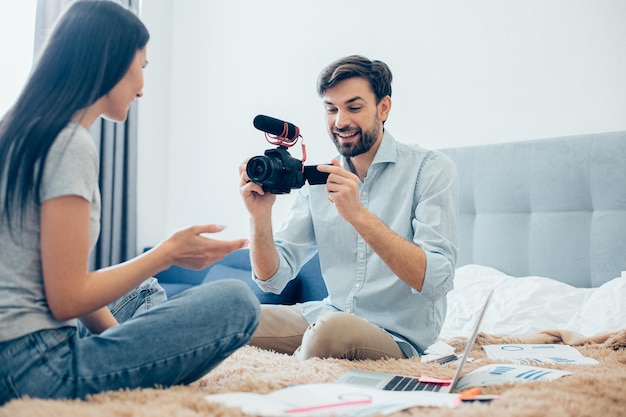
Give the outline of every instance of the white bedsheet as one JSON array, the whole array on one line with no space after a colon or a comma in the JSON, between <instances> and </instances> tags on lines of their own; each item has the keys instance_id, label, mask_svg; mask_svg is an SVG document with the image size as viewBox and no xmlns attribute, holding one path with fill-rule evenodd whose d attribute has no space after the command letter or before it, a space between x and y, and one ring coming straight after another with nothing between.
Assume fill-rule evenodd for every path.
<instances>
[{"instance_id":1,"label":"white bedsheet","mask_svg":"<svg viewBox=\"0 0 626 417\"><path fill-rule=\"evenodd\" d=\"M480 329L483 332L496 335L518 335L552 329L569 330L588 336L615 331L626 328L626 278L618 277L597 288L577 288L546 277L513 277L493 268L477 265L467 265L456 269L455 288L448 295L448 311L440 337L446 339L459 336L469 337L474 324L475 314L481 306L488 289L493 287L494 293Z\"/></svg>"}]
</instances>

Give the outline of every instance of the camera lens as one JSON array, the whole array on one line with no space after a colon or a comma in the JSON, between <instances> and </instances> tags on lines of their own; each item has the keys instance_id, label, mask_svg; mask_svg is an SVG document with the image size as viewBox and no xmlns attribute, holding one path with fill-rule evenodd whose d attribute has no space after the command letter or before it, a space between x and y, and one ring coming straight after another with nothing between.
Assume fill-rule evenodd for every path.
<instances>
[{"instance_id":1,"label":"camera lens","mask_svg":"<svg viewBox=\"0 0 626 417\"><path fill-rule=\"evenodd\" d=\"M251 181L256 183L263 184L273 177L274 170L275 160L271 160L266 156L255 156L249 160L247 164L246 169L247 174ZM282 167L278 167L279 170Z\"/></svg>"},{"instance_id":2,"label":"camera lens","mask_svg":"<svg viewBox=\"0 0 626 417\"><path fill-rule=\"evenodd\" d=\"M279 146L278 148L265 150L265 156L256 156L249 159L246 168L246 172L250 180L255 183L262 185L264 191L268 191L274 194L282 194L289 193L291 188L301 188L305 182L302 163L301 161L290 156L285 147Z\"/></svg>"}]
</instances>

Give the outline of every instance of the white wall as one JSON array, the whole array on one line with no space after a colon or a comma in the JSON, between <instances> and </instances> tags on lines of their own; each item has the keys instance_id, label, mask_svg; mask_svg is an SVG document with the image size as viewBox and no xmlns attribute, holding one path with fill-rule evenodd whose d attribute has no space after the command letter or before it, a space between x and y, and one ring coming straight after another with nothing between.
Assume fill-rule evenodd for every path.
<instances>
[{"instance_id":1,"label":"white wall","mask_svg":"<svg viewBox=\"0 0 626 417\"><path fill-rule=\"evenodd\" d=\"M154 244L177 228L196 223L221 223L229 226L220 236L226 239L248 235L248 218L238 192L238 165L244 158L259 154L270 146L252 125L253 116L264 113L299 125L307 146L307 163L324 162L336 153L324 130L322 106L314 88L318 72L335 58L356 53L387 62L394 73L393 109L386 127L402 142L417 142L428 149L620 130L626 129L626 2L619 0L452 0L382 1L366 0L266 1L144 0L141 14L151 32L145 94L140 104L139 248ZM277 223L287 214L292 196L279 196L274 217ZM291 153L301 157L299 145Z\"/></svg>"},{"instance_id":2,"label":"white wall","mask_svg":"<svg viewBox=\"0 0 626 417\"><path fill-rule=\"evenodd\" d=\"M23 0L19 3L0 1L0 108L0 119L13 104L21 90L31 69L33 58L34 28L35 24L36 0Z\"/></svg>"}]
</instances>

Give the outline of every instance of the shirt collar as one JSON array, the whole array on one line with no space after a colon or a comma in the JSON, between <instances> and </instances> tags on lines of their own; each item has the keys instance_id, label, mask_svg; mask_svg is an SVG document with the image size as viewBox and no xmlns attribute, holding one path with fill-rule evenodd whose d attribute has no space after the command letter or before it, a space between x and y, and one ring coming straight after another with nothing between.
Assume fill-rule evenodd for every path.
<instances>
[{"instance_id":1,"label":"shirt collar","mask_svg":"<svg viewBox=\"0 0 626 417\"><path fill-rule=\"evenodd\" d=\"M392 135L385 128L381 144L373 160L372 165L380 163L384 163L388 162L395 163L397 159L397 143Z\"/></svg>"},{"instance_id":2,"label":"shirt collar","mask_svg":"<svg viewBox=\"0 0 626 417\"><path fill-rule=\"evenodd\" d=\"M397 143L394 137L385 128L384 132L380 147L377 152L371 165L390 162L391 163L395 163L397 160ZM340 161L342 166L346 169L350 169L348 162L346 157L340 155Z\"/></svg>"},{"instance_id":3,"label":"shirt collar","mask_svg":"<svg viewBox=\"0 0 626 417\"><path fill-rule=\"evenodd\" d=\"M387 162L395 163L398 159L397 146L398 144L395 139L386 128L383 133L383 138L374 157L371 167L377 164L383 164ZM345 169L350 170L350 164L348 164L348 160L344 155L339 155L339 161L341 162L341 166Z\"/></svg>"}]
</instances>

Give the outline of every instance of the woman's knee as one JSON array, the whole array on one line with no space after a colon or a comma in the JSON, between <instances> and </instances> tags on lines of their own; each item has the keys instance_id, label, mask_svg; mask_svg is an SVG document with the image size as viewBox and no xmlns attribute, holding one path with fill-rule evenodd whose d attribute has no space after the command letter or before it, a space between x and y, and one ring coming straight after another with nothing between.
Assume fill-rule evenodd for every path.
<instances>
[{"instance_id":1,"label":"woman's knee","mask_svg":"<svg viewBox=\"0 0 626 417\"><path fill-rule=\"evenodd\" d=\"M195 299L194 302L203 306L206 314L219 314L220 319L242 324L247 323L252 324L253 330L258 326L261 312L259 300L247 284L239 280L233 279L225 279L203 284L191 290L185 291L191 293L186 295Z\"/></svg>"},{"instance_id":2,"label":"woman's knee","mask_svg":"<svg viewBox=\"0 0 626 417\"><path fill-rule=\"evenodd\" d=\"M224 284L230 286L229 293L230 301L237 311L241 311L244 313L254 317L256 322L259 321L261 312L260 303L258 298L247 284L241 281L233 279L224 280Z\"/></svg>"}]
</instances>

